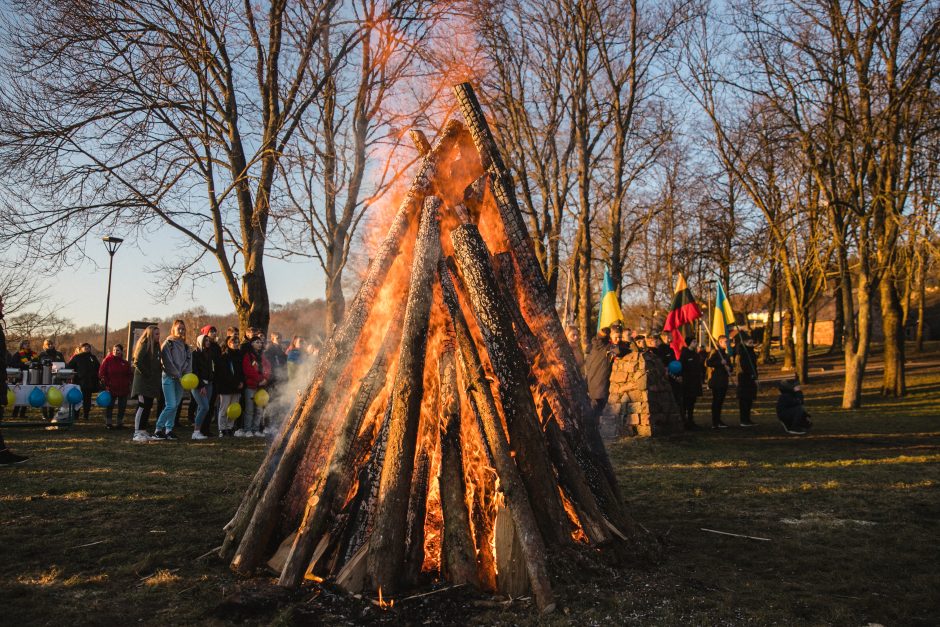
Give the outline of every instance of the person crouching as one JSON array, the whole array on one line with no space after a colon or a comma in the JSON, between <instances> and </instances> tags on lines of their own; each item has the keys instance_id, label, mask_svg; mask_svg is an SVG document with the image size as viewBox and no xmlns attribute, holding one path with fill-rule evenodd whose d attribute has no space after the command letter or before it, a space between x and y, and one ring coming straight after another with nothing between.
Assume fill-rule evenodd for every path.
<instances>
[{"instance_id":1,"label":"person crouching","mask_svg":"<svg viewBox=\"0 0 940 627\"><path fill-rule=\"evenodd\" d=\"M777 401L776 408L777 416L787 433L791 434L802 435L806 434L813 424L809 421L810 415L805 411L804 398L798 379L789 381L784 381L779 384L780 395Z\"/></svg>"}]
</instances>

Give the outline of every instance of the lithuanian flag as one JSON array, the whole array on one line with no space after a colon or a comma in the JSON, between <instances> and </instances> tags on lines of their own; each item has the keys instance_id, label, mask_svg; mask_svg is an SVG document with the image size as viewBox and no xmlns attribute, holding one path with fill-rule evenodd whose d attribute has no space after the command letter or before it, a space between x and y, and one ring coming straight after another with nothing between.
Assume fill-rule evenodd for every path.
<instances>
[{"instance_id":1,"label":"lithuanian flag","mask_svg":"<svg viewBox=\"0 0 940 627\"><path fill-rule=\"evenodd\" d=\"M682 348L685 344L684 333L690 329L682 329L702 316L702 312L688 287L685 278L679 273L671 308L666 318L663 330L671 333L673 340L670 344L678 360Z\"/></svg>"},{"instance_id":2,"label":"lithuanian flag","mask_svg":"<svg viewBox=\"0 0 940 627\"><path fill-rule=\"evenodd\" d=\"M717 340L720 335L728 335L729 329L737 323L730 303L723 288L722 284L718 281L716 297L713 315L712 330L713 337Z\"/></svg>"},{"instance_id":3,"label":"lithuanian flag","mask_svg":"<svg viewBox=\"0 0 940 627\"><path fill-rule=\"evenodd\" d=\"M609 269L605 267L600 300L600 309L598 319L598 330L608 327L615 322L620 321L622 324L624 319L618 300L615 285L609 273Z\"/></svg>"}]
</instances>

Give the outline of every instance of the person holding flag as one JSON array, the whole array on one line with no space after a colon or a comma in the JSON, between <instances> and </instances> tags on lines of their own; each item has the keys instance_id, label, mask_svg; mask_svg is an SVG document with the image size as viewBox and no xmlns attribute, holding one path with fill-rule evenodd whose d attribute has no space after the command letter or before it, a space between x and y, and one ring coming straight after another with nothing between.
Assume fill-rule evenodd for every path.
<instances>
[{"instance_id":1,"label":"person holding flag","mask_svg":"<svg viewBox=\"0 0 940 627\"><path fill-rule=\"evenodd\" d=\"M672 338L671 347L676 359L680 359L682 348L686 346L685 335L691 335L691 323L702 317L702 312L694 297L688 287L685 278L679 273L672 304L663 328L665 332L671 333Z\"/></svg>"},{"instance_id":2,"label":"person holding flag","mask_svg":"<svg viewBox=\"0 0 940 627\"><path fill-rule=\"evenodd\" d=\"M733 338L736 333L736 319L730 301L727 297L722 284L719 280L717 286L716 298L714 307L711 333L712 339L716 341L722 336ZM732 346L729 351L731 355L734 355L734 347Z\"/></svg>"},{"instance_id":3,"label":"person holding flag","mask_svg":"<svg viewBox=\"0 0 940 627\"><path fill-rule=\"evenodd\" d=\"M623 316L617 298L615 287L607 269L605 269L598 320L598 333L592 340L585 361L585 368L589 395L592 406L591 418L594 429L598 428L599 419L609 397L610 379L614 359L624 357L629 351L627 343L622 341L623 327Z\"/></svg>"}]
</instances>

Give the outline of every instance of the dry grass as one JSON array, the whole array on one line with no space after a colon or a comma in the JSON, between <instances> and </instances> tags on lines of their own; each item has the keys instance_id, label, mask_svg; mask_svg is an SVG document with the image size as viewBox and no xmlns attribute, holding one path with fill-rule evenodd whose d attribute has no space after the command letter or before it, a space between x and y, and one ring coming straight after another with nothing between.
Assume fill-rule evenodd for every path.
<instances>
[{"instance_id":1,"label":"dry grass","mask_svg":"<svg viewBox=\"0 0 940 627\"><path fill-rule=\"evenodd\" d=\"M611 456L621 478L625 498L639 522L662 539L662 551L655 563L627 564L556 576L559 611L547 619L548 624L611 625L743 624L932 625L940 623L940 409L940 368L912 370L908 399L882 399L875 393L878 377L868 380L864 410L839 411L838 377L818 377L805 386L816 426L808 437L787 437L772 416L773 391L763 391L757 406L757 428L707 431L676 439L632 440L611 445ZM220 543L221 534L262 455L264 443L254 439L132 445L129 432L107 432L96 422L63 433L11 428L4 432L13 449L31 456L29 464L0 472L0 590L5 618L20 624L332 624L342 623L527 624L535 621L524 601L502 609L468 605L465 590L398 604L388 612L313 585L290 597L244 600L259 583L240 585L217 558L196 559ZM703 532L702 528L771 539L767 542ZM223 603L236 590L242 603Z\"/></svg>"}]
</instances>

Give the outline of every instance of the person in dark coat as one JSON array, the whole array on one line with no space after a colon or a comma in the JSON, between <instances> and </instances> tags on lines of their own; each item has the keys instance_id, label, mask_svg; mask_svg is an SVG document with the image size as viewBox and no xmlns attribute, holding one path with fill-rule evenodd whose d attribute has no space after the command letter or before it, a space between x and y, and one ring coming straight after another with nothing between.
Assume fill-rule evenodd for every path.
<instances>
[{"instance_id":1,"label":"person in dark coat","mask_svg":"<svg viewBox=\"0 0 940 627\"><path fill-rule=\"evenodd\" d=\"M739 340L736 351L737 357L736 363L737 375L737 391L740 425L744 427L750 427L756 424L751 419L751 411L758 392L758 386L757 357L754 348L754 340L742 333L737 336Z\"/></svg>"},{"instance_id":2,"label":"person in dark coat","mask_svg":"<svg viewBox=\"0 0 940 627\"><path fill-rule=\"evenodd\" d=\"M111 429L116 426L112 424L113 410L117 404L118 412L116 428L123 429L123 425L128 397L130 393L134 374L133 366L124 358L124 348L122 344L117 344L112 347L112 351L102 362L99 371L99 377L103 387L112 395L112 402L105 408L106 428Z\"/></svg>"},{"instance_id":3,"label":"person in dark coat","mask_svg":"<svg viewBox=\"0 0 940 627\"><path fill-rule=\"evenodd\" d=\"M218 367L215 372L215 381L214 387L217 391L219 400L217 418L220 437L233 437L235 432L235 422L227 416L229 407L232 403L240 403L241 394L244 389L243 358L237 337L230 336L226 341L226 346L222 350Z\"/></svg>"},{"instance_id":4,"label":"person in dark coat","mask_svg":"<svg viewBox=\"0 0 940 627\"><path fill-rule=\"evenodd\" d=\"M2 433L0 431L0 466L11 466L21 464L27 461L28 457L17 455L10 450L5 443ZM3 306L2 299L0 299L0 355L8 356L5 333L3 327ZM2 418L4 409L7 403L7 394L8 388L5 376L0 378L0 418Z\"/></svg>"},{"instance_id":5,"label":"person in dark coat","mask_svg":"<svg viewBox=\"0 0 940 627\"><path fill-rule=\"evenodd\" d=\"M701 396L704 377L704 365L697 349L697 341L692 335L685 338L686 345L681 349L679 360L682 364L681 379L681 393L682 401L681 405L684 427L688 430L695 430L699 428L694 419L694 410L697 398Z\"/></svg>"},{"instance_id":6,"label":"person in dark coat","mask_svg":"<svg viewBox=\"0 0 940 627\"><path fill-rule=\"evenodd\" d=\"M43 343L43 351L38 355L38 359L43 360L48 360L52 362L58 362L65 363L65 359L62 353L56 349L55 342L53 339L47 338Z\"/></svg>"},{"instance_id":7,"label":"person in dark coat","mask_svg":"<svg viewBox=\"0 0 940 627\"><path fill-rule=\"evenodd\" d=\"M729 427L721 419L721 412L731 379L729 360L727 352L728 338L724 335L720 335L717 341L718 346L710 355L705 364L711 369L711 375L708 382L708 387L712 392L711 415L713 429L719 429Z\"/></svg>"},{"instance_id":8,"label":"person in dark coat","mask_svg":"<svg viewBox=\"0 0 940 627\"><path fill-rule=\"evenodd\" d=\"M592 421L596 427L601 414L607 403L610 387L610 378L614 359L621 358L630 352L627 343L623 341L623 326L621 322L615 322L608 328L603 328L592 340L589 352L585 359L585 366L588 388L588 392L592 405Z\"/></svg>"},{"instance_id":9,"label":"person in dark coat","mask_svg":"<svg viewBox=\"0 0 940 627\"><path fill-rule=\"evenodd\" d=\"M202 431L203 424L209 417L210 403L214 378L215 366L211 351L212 342L207 335L198 335L195 349L192 353L192 371L197 377L199 381L196 388L190 392L198 408L195 417L195 427L191 439L200 440L208 438Z\"/></svg>"},{"instance_id":10,"label":"person in dark coat","mask_svg":"<svg viewBox=\"0 0 940 627\"><path fill-rule=\"evenodd\" d=\"M161 392L160 333L159 328L155 325L149 325L144 331L135 346L133 356L134 373L131 391L131 395L137 399L138 403L135 419L133 441L140 443L149 442L152 438L148 432L149 418L154 402L159 396Z\"/></svg>"},{"instance_id":11,"label":"person in dark coat","mask_svg":"<svg viewBox=\"0 0 940 627\"><path fill-rule=\"evenodd\" d=\"M802 435L806 434L811 427L810 416L806 411L804 403L804 397L798 380L782 381L779 385L780 394L776 404L776 411L778 419L782 424L786 432L791 434Z\"/></svg>"},{"instance_id":12,"label":"person in dark coat","mask_svg":"<svg viewBox=\"0 0 940 627\"><path fill-rule=\"evenodd\" d=\"M205 335L209 338L210 342L208 349L213 365L213 372L218 371L221 365L221 360L222 348L219 343L218 331L216 327L211 325L207 325L201 328L201 334ZM201 431L204 435L209 436L211 431L212 417L217 410L219 393L216 388L215 384L213 384L210 399L208 419L204 420L202 424Z\"/></svg>"},{"instance_id":13,"label":"person in dark coat","mask_svg":"<svg viewBox=\"0 0 940 627\"><path fill-rule=\"evenodd\" d=\"M100 389L100 384L98 376L101 364L96 356L91 351L93 347L87 342L80 345L79 351L68 363L68 368L75 370L75 381L80 387L83 397L82 409L85 421L90 419L90 414L92 395Z\"/></svg>"}]
</instances>

